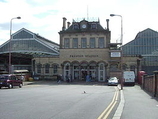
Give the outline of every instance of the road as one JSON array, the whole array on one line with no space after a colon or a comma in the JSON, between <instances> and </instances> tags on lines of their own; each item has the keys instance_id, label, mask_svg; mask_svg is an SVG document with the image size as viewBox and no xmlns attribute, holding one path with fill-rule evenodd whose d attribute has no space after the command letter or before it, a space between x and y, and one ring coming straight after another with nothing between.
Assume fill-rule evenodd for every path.
<instances>
[{"instance_id":1,"label":"road","mask_svg":"<svg viewBox=\"0 0 158 119\"><path fill-rule=\"evenodd\" d=\"M8 89L4 88L0 90L0 119L97 119L106 108L111 102L116 91L115 86L95 85L62 85L48 85L44 84L46 85L33 85L23 86L23 88L19 88L15 87L14 89ZM114 114L110 114L109 118L113 118L111 116ZM114 113L114 111L111 112Z\"/></svg>"}]
</instances>

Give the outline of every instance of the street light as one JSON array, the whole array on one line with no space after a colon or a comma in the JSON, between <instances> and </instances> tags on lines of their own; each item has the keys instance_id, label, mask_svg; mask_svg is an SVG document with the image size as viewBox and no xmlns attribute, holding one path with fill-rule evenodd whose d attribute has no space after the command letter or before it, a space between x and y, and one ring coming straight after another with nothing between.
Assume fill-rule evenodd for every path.
<instances>
[{"instance_id":1,"label":"street light","mask_svg":"<svg viewBox=\"0 0 158 119\"><path fill-rule=\"evenodd\" d=\"M121 76L122 74L121 83L121 90L123 90L123 74L122 61L123 54L122 50L123 38L123 23L122 16L120 15L114 14L110 14L111 17L115 16L119 16L121 19L121 40L120 38L121 47L120 45L121 51Z\"/></svg>"},{"instance_id":2,"label":"street light","mask_svg":"<svg viewBox=\"0 0 158 119\"><path fill-rule=\"evenodd\" d=\"M9 75L11 72L11 46L12 32L12 20L15 19L21 19L21 17L14 17L16 18L12 18L10 21L10 34L9 47Z\"/></svg>"},{"instance_id":3,"label":"street light","mask_svg":"<svg viewBox=\"0 0 158 119\"><path fill-rule=\"evenodd\" d=\"M122 16L120 15L114 14L110 14L111 17L116 16L122 17L121 18L121 38L120 43L123 44L123 23Z\"/></svg>"}]
</instances>

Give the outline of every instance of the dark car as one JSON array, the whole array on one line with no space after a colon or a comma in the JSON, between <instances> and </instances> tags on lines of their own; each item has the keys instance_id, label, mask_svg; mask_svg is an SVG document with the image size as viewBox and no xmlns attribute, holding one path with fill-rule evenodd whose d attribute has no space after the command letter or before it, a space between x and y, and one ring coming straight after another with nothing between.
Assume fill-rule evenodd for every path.
<instances>
[{"instance_id":1,"label":"dark car","mask_svg":"<svg viewBox=\"0 0 158 119\"><path fill-rule=\"evenodd\" d=\"M1 75L0 76L0 88L3 87L13 88L15 86L19 86L21 88L23 84L23 81L17 78L17 76L13 74L3 74Z\"/></svg>"}]
</instances>

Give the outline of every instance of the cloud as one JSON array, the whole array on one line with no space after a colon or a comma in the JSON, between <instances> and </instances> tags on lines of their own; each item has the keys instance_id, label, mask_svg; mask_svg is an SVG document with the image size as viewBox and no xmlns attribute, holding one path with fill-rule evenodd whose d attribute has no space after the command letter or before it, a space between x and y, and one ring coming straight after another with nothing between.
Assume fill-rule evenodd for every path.
<instances>
[{"instance_id":1,"label":"cloud","mask_svg":"<svg viewBox=\"0 0 158 119\"><path fill-rule=\"evenodd\" d=\"M66 17L68 22L72 22L72 19L85 18L89 17L89 19L94 18L99 18L101 24L105 29L106 25L106 19L110 19L109 25L111 32L111 38L113 42L120 38L120 17L111 17L109 16L111 13L123 15L123 26L124 42L128 42L131 40L133 40L138 32L148 28L155 30L158 28L157 23L158 20L157 15L158 7L157 9L158 0L134 0L130 1L124 0L97 0L97 3L90 0L82 0L78 1L70 0L0 0L0 12L1 16L0 25L0 44L8 40L8 36L9 26L11 18L18 17L16 16L21 16L22 19L18 20L13 20L13 32L15 32L21 28L25 28L35 33L38 33L43 36L55 42L59 43L59 36L58 32L62 29L62 17Z\"/></svg>"}]
</instances>

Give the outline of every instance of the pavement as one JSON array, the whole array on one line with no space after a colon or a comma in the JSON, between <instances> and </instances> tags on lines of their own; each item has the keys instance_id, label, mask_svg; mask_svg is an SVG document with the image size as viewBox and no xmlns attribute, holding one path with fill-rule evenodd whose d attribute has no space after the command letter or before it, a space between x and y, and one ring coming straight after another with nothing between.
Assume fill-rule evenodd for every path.
<instances>
[{"instance_id":1,"label":"pavement","mask_svg":"<svg viewBox=\"0 0 158 119\"><path fill-rule=\"evenodd\" d=\"M131 86L123 87L123 90L120 90L120 102L114 115L113 119L158 119L158 97L152 97L154 96L150 94L141 89L142 88L138 85L134 85L136 86ZM120 89L120 86L117 87Z\"/></svg>"},{"instance_id":2,"label":"pavement","mask_svg":"<svg viewBox=\"0 0 158 119\"><path fill-rule=\"evenodd\" d=\"M158 119L158 97L152 97L154 96L150 94L141 89L142 88L138 85L132 86L124 86L122 91L120 85L118 85L118 87L120 91L120 101L116 111L113 117L113 119ZM26 85L30 85L34 84L36 85L41 84L45 85L46 84L53 85L57 85L58 83L55 81L25 81L24 83L24 87ZM62 82L59 84L65 85L77 84L90 85L106 85L106 83L88 82L87 83L83 81L84 82L71 82L73 83Z\"/></svg>"}]
</instances>

